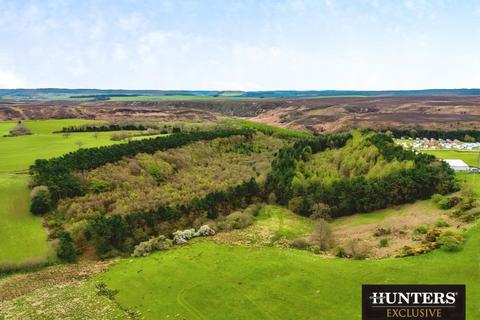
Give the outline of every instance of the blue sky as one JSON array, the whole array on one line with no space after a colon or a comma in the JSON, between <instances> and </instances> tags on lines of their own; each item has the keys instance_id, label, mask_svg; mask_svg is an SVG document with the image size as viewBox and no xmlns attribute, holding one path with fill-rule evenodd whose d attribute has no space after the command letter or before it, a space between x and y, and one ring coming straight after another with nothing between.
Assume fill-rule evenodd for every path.
<instances>
[{"instance_id":1,"label":"blue sky","mask_svg":"<svg viewBox=\"0 0 480 320\"><path fill-rule=\"evenodd\" d=\"M216 89L220 90L339 89L365 90L480 87L480 2L461 0L369 0L265 1L205 0L151 1L147 0L77 1L59 0L25 1L0 0L0 88L25 87L110 88L141 89Z\"/></svg>"}]
</instances>

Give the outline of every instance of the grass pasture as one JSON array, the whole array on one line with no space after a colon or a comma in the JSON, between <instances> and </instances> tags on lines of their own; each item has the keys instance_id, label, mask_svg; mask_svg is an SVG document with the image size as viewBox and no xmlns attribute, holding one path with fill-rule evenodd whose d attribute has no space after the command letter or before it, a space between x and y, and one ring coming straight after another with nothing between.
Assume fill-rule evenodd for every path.
<instances>
[{"instance_id":1,"label":"grass pasture","mask_svg":"<svg viewBox=\"0 0 480 320\"><path fill-rule=\"evenodd\" d=\"M27 177L23 175L0 175L0 261L7 260L17 262L33 257L44 257L49 251L49 246L47 242L47 235L41 224L40 218L31 215L29 211L29 191L26 185L27 181Z\"/></svg>"},{"instance_id":2,"label":"grass pasture","mask_svg":"<svg viewBox=\"0 0 480 320\"><path fill-rule=\"evenodd\" d=\"M479 301L480 297L480 258L477 252L480 245L480 224L467 232L467 241L462 251L457 253L449 253L439 250L429 254L409 258L359 261L342 259L326 259L303 251L270 247L258 248L217 244L204 240L182 248L154 254L148 257L122 260L105 273L97 276L97 280L105 281L111 289L119 290L116 300L124 308L139 310L146 319L318 319L361 319L361 285L369 283L379 284L386 283L436 283L467 284L467 319L480 319Z\"/></svg>"},{"instance_id":3,"label":"grass pasture","mask_svg":"<svg viewBox=\"0 0 480 320\"><path fill-rule=\"evenodd\" d=\"M69 119L67 120L29 120L24 122L26 127L32 130L32 135L13 137L3 137L8 131L16 125L16 122L0 122L0 133L4 132L0 138L0 172L2 173L28 169L31 164L37 159L55 157L78 149L77 141L82 141L82 148L94 147L118 143L110 140L111 132L100 132L98 138L94 138L93 133L73 133L67 138L59 134L52 134L53 131L59 130L63 127L84 124L93 121L76 119Z\"/></svg>"},{"instance_id":4,"label":"grass pasture","mask_svg":"<svg viewBox=\"0 0 480 320\"><path fill-rule=\"evenodd\" d=\"M421 150L422 152L434 155L435 156L440 159L461 159L470 166L475 167L479 167L479 161L478 163L479 155L480 151L468 151L448 150Z\"/></svg>"}]
</instances>

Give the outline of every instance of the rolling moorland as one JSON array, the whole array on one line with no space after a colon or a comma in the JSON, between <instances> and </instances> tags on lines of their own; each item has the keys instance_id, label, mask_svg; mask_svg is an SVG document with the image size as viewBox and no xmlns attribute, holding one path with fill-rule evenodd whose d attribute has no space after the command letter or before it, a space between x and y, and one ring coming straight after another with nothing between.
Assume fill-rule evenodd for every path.
<instances>
[{"instance_id":1,"label":"rolling moorland","mask_svg":"<svg viewBox=\"0 0 480 320\"><path fill-rule=\"evenodd\" d=\"M77 118L112 121L116 119L124 120L141 119L145 118L166 121L212 121L225 117L241 117L259 122L277 126L294 128L319 133L327 133L355 128L371 128L375 129L396 128L419 128L449 130L458 129L478 129L480 122L480 100L477 89L407 91L363 92L310 91L237 92L151 91L41 89L33 90L0 90L0 120L35 119L54 119Z\"/></svg>"},{"instance_id":2,"label":"rolling moorland","mask_svg":"<svg viewBox=\"0 0 480 320\"><path fill-rule=\"evenodd\" d=\"M360 286L365 283L465 283L467 287L467 317L474 320L480 316L476 302L480 297L478 245L480 241L478 198L480 191L474 174L454 173L440 158L460 158L473 165L477 162L472 152L433 151L431 155L402 150L388 134L365 130L350 130L317 136L290 121L280 128L238 119L224 119L225 113L208 110L210 123L199 123L193 111L174 116L149 117L148 122L140 119L146 115L138 112L138 122L126 124L122 116L114 117L116 127L110 127L101 114L112 107L95 100L92 109L75 107L78 112L92 112L96 119L28 120L22 123L31 133L4 138L18 123L14 121L0 122L0 175L2 228L0 234L0 319L67 319L90 318L113 319L312 319L360 319ZM35 107L24 99L15 108L20 112ZM53 101L48 108L61 109L64 102ZM48 119L51 110L41 111Z\"/></svg>"}]
</instances>

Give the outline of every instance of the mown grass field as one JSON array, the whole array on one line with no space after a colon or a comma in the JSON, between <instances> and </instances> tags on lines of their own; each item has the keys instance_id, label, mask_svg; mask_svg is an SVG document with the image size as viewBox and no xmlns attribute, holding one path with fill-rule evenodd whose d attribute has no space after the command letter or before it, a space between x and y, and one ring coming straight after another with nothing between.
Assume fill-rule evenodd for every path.
<instances>
[{"instance_id":1,"label":"mown grass field","mask_svg":"<svg viewBox=\"0 0 480 320\"><path fill-rule=\"evenodd\" d=\"M0 175L0 261L7 260L18 262L33 257L41 257L46 255L49 250L49 246L47 242L47 235L41 224L40 218L31 215L29 211L29 191L26 185L27 181L27 177L23 175Z\"/></svg>"},{"instance_id":2,"label":"mown grass field","mask_svg":"<svg viewBox=\"0 0 480 320\"><path fill-rule=\"evenodd\" d=\"M478 167L480 165L479 161L479 155L480 151L468 151L446 150L422 150L422 152L434 155L440 159L461 159L470 166L474 167Z\"/></svg>"},{"instance_id":3,"label":"mown grass field","mask_svg":"<svg viewBox=\"0 0 480 320\"><path fill-rule=\"evenodd\" d=\"M26 170L36 159L49 158L61 155L78 149L77 141L83 142L82 148L86 148L119 143L110 140L111 132L100 132L97 138L93 137L93 133L73 133L67 138L60 134L52 134L53 131L59 130L63 127L84 124L92 121L77 119L70 119L66 120L39 120L25 121L25 126L32 130L32 135L13 137L2 137L11 129L16 125L16 122L0 122L0 160L0 173L22 170Z\"/></svg>"},{"instance_id":4,"label":"mown grass field","mask_svg":"<svg viewBox=\"0 0 480 320\"><path fill-rule=\"evenodd\" d=\"M97 276L97 280L105 281L110 288L119 290L116 300L124 307L139 310L146 319L313 319L361 319L361 285L368 283L375 284L390 283L414 283L467 284L467 319L480 319L479 301L480 297L480 257L477 253L480 245L480 224L467 233L467 241L462 251L457 253L449 253L439 250L429 254L409 258L359 261L342 259L327 259L303 251L270 247L260 248L215 244L207 240L197 242L189 246L165 252L157 253L145 258L124 259L103 274Z\"/></svg>"}]
</instances>

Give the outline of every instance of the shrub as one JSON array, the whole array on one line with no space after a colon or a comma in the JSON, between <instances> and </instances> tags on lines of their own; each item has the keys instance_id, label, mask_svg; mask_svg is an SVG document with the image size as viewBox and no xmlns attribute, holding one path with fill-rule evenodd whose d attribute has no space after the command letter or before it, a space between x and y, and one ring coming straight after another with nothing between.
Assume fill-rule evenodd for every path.
<instances>
[{"instance_id":1,"label":"shrub","mask_svg":"<svg viewBox=\"0 0 480 320\"><path fill-rule=\"evenodd\" d=\"M179 230L173 233L173 243L176 245L180 245L185 243L189 240L195 236L195 230L193 229L187 229L185 230Z\"/></svg>"},{"instance_id":2,"label":"shrub","mask_svg":"<svg viewBox=\"0 0 480 320\"><path fill-rule=\"evenodd\" d=\"M97 290L96 293L100 296L104 296L108 298L108 299L112 299L118 294L118 290L110 289L107 286L104 282L100 282L95 285L95 286Z\"/></svg>"},{"instance_id":3,"label":"shrub","mask_svg":"<svg viewBox=\"0 0 480 320\"><path fill-rule=\"evenodd\" d=\"M147 169L148 174L152 176L155 180L157 183L161 183L164 179L164 177L160 169L157 165L151 164L153 165L148 166Z\"/></svg>"},{"instance_id":4,"label":"shrub","mask_svg":"<svg viewBox=\"0 0 480 320\"><path fill-rule=\"evenodd\" d=\"M368 257L370 251L368 246L365 242L360 239L352 239L348 242L347 247L348 251L350 251L351 255L354 259L362 260Z\"/></svg>"},{"instance_id":5,"label":"shrub","mask_svg":"<svg viewBox=\"0 0 480 320\"><path fill-rule=\"evenodd\" d=\"M330 225L324 219L320 219L314 224L313 231L310 237L311 242L312 242L319 246L320 250L325 251L330 249L333 245L333 234Z\"/></svg>"},{"instance_id":6,"label":"shrub","mask_svg":"<svg viewBox=\"0 0 480 320\"><path fill-rule=\"evenodd\" d=\"M75 262L77 258L77 253L74 247L72 238L68 232L62 232L59 234L59 238L60 242L59 245L57 249L57 256L62 260L69 263Z\"/></svg>"},{"instance_id":7,"label":"shrub","mask_svg":"<svg viewBox=\"0 0 480 320\"><path fill-rule=\"evenodd\" d=\"M464 239L462 236L455 233L451 231L447 231L442 234L438 237L438 242L441 246L442 250L449 252L452 252L459 251L461 248L462 243L463 245Z\"/></svg>"},{"instance_id":8,"label":"shrub","mask_svg":"<svg viewBox=\"0 0 480 320\"><path fill-rule=\"evenodd\" d=\"M347 254L344 248L345 247L339 246L336 247L336 251L335 255L338 257L342 258L347 257Z\"/></svg>"},{"instance_id":9,"label":"shrub","mask_svg":"<svg viewBox=\"0 0 480 320\"><path fill-rule=\"evenodd\" d=\"M110 188L109 183L106 181L98 179L93 179L91 180L89 189L94 193L101 193L109 190Z\"/></svg>"},{"instance_id":10,"label":"shrub","mask_svg":"<svg viewBox=\"0 0 480 320\"><path fill-rule=\"evenodd\" d=\"M46 213L51 210L52 206L51 196L49 190L46 186L38 186L32 189L30 196L31 198L31 202L30 209L31 213L35 215L42 215Z\"/></svg>"},{"instance_id":11,"label":"shrub","mask_svg":"<svg viewBox=\"0 0 480 320\"><path fill-rule=\"evenodd\" d=\"M445 227L449 227L450 225L449 223L441 219L440 219L436 222L435 226L439 228Z\"/></svg>"},{"instance_id":12,"label":"shrub","mask_svg":"<svg viewBox=\"0 0 480 320\"><path fill-rule=\"evenodd\" d=\"M437 204L443 200L444 198L445 200L445 196L444 196L440 194L434 194L431 199L432 199L432 201L436 204Z\"/></svg>"},{"instance_id":13,"label":"shrub","mask_svg":"<svg viewBox=\"0 0 480 320\"><path fill-rule=\"evenodd\" d=\"M378 237L391 234L391 229L389 228L377 227L374 233L374 236Z\"/></svg>"},{"instance_id":14,"label":"shrub","mask_svg":"<svg viewBox=\"0 0 480 320\"><path fill-rule=\"evenodd\" d=\"M410 246L406 246L394 257L398 258L417 255L427 253L439 247L440 246L437 242L434 242L414 248L408 247Z\"/></svg>"},{"instance_id":15,"label":"shrub","mask_svg":"<svg viewBox=\"0 0 480 320\"><path fill-rule=\"evenodd\" d=\"M161 235L160 236L152 238L146 241L140 243L136 246L132 255L133 257L145 256L149 255L151 252L161 250L168 250L172 245L172 240L168 239L165 236Z\"/></svg>"},{"instance_id":16,"label":"shrub","mask_svg":"<svg viewBox=\"0 0 480 320\"><path fill-rule=\"evenodd\" d=\"M414 234L426 234L428 232L428 228L425 226L421 226L417 227L414 231Z\"/></svg>"},{"instance_id":17,"label":"shrub","mask_svg":"<svg viewBox=\"0 0 480 320\"><path fill-rule=\"evenodd\" d=\"M442 232L442 231L437 228L432 228L434 229L430 229L426 234L425 239L430 242L436 242L438 238Z\"/></svg>"},{"instance_id":18,"label":"shrub","mask_svg":"<svg viewBox=\"0 0 480 320\"><path fill-rule=\"evenodd\" d=\"M471 210L464 213L459 217L462 222L469 223L474 222L479 216L480 218L480 210Z\"/></svg>"},{"instance_id":19,"label":"shrub","mask_svg":"<svg viewBox=\"0 0 480 320\"><path fill-rule=\"evenodd\" d=\"M225 220L233 229L242 229L252 224L253 223L253 219L251 215L245 212L236 211L227 216Z\"/></svg>"},{"instance_id":20,"label":"shrub","mask_svg":"<svg viewBox=\"0 0 480 320\"><path fill-rule=\"evenodd\" d=\"M245 213L253 217L256 217L258 214L261 208L262 207L257 204L250 204L244 211Z\"/></svg>"},{"instance_id":21,"label":"shrub","mask_svg":"<svg viewBox=\"0 0 480 320\"><path fill-rule=\"evenodd\" d=\"M437 201L437 205L440 209L447 210L454 207L455 206L460 203L462 199L460 197L452 196L454 197L447 198L445 197L438 202Z\"/></svg>"},{"instance_id":22,"label":"shrub","mask_svg":"<svg viewBox=\"0 0 480 320\"><path fill-rule=\"evenodd\" d=\"M293 240L290 245L293 248L303 250L307 250L310 246L310 245L306 240L302 238L298 238L298 239Z\"/></svg>"},{"instance_id":23,"label":"shrub","mask_svg":"<svg viewBox=\"0 0 480 320\"><path fill-rule=\"evenodd\" d=\"M195 236L211 236L215 235L215 231L207 225L202 225L197 231L196 233L195 231Z\"/></svg>"},{"instance_id":24,"label":"shrub","mask_svg":"<svg viewBox=\"0 0 480 320\"><path fill-rule=\"evenodd\" d=\"M288 209L293 212L299 214L302 212L304 205L304 201L303 197L298 196L293 198L288 202Z\"/></svg>"},{"instance_id":25,"label":"shrub","mask_svg":"<svg viewBox=\"0 0 480 320\"><path fill-rule=\"evenodd\" d=\"M380 247L388 247L389 243L388 239L387 238L383 238L381 239L380 240Z\"/></svg>"},{"instance_id":26,"label":"shrub","mask_svg":"<svg viewBox=\"0 0 480 320\"><path fill-rule=\"evenodd\" d=\"M139 164L135 161L130 161L128 164L129 170L131 175L135 176L139 176L141 173L142 169Z\"/></svg>"},{"instance_id":27,"label":"shrub","mask_svg":"<svg viewBox=\"0 0 480 320\"><path fill-rule=\"evenodd\" d=\"M316 203L311 206L311 210L312 214L311 213L310 218L315 220L320 219L330 219L331 207L323 203Z\"/></svg>"}]
</instances>

